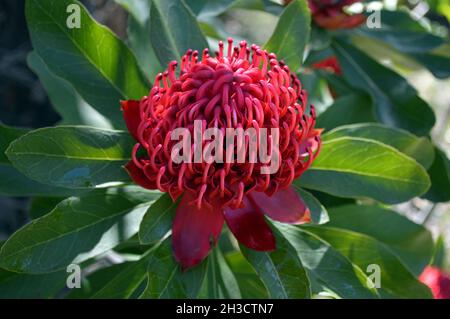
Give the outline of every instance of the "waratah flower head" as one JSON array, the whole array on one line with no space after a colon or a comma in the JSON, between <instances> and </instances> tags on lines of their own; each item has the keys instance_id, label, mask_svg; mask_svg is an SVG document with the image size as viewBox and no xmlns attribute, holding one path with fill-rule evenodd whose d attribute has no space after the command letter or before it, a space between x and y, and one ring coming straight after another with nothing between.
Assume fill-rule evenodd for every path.
<instances>
[{"instance_id":1,"label":"waratah flower head","mask_svg":"<svg viewBox=\"0 0 450 319\"><path fill-rule=\"evenodd\" d=\"M237 238L248 247L259 250L271 250L275 248L275 241L272 233L264 218L263 213L276 220L293 223L305 222L309 217L309 211L299 196L289 187L311 164L320 151L320 130L315 129L315 114L314 107L307 108L307 95L298 79L283 62L256 45L248 47L245 40L233 47L233 40L228 38L228 46L220 42L218 52L212 57L206 48L199 57L198 51L189 50L181 59L179 75L177 75L177 61L170 62L167 70L157 76L150 93L139 101L123 101L122 106L128 129L137 142L133 150L132 159L126 168L133 180L143 187L169 193L174 201L182 195L172 229L172 237L175 256L185 268L195 265L206 256L212 244L210 239L217 240L224 220ZM249 160L259 149L249 150L250 137L246 136L232 148L232 159L244 155L245 161L230 160L227 156L223 163L194 160L194 150L201 143L203 151L211 146L212 140L198 140L188 147L188 160L181 163L174 161L173 154L178 152L179 141L173 138L173 132L181 128L186 129L193 137L196 133L197 122L203 134L207 129L216 128L225 135L228 129L252 129L256 132L275 129L279 134L279 143L274 144L274 134L265 137L268 144L277 146L279 157L279 168L271 174L263 173L268 164ZM215 149L215 153L228 151L224 144L222 149ZM262 144L263 140L258 140L257 149ZM270 159L274 150L269 147Z\"/></svg>"},{"instance_id":2,"label":"waratah flower head","mask_svg":"<svg viewBox=\"0 0 450 319\"><path fill-rule=\"evenodd\" d=\"M320 27L328 29L344 29L353 28L358 26L365 22L366 18L363 14L359 14L349 15L344 11L344 7L348 6L361 1L362 0L308 0L314 22Z\"/></svg>"}]
</instances>

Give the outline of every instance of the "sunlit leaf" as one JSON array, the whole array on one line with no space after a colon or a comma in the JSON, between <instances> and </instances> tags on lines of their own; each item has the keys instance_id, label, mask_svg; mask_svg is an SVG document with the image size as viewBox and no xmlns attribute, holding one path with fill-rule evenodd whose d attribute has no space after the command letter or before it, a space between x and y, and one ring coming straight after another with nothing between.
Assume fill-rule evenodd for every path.
<instances>
[{"instance_id":1,"label":"sunlit leaf","mask_svg":"<svg viewBox=\"0 0 450 319\"><path fill-rule=\"evenodd\" d=\"M14 271L29 273L45 273L58 270L72 263L78 263L107 251L136 233L143 215L149 205L139 205L142 203L133 194L135 187L94 191L82 197L72 197L58 204L54 210L42 217L37 219L26 225L14 234L3 246L0 252L0 267ZM154 199L153 193L148 193L147 201Z\"/></svg>"},{"instance_id":2,"label":"sunlit leaf","mask_svg":"<svg viewBox=\"0 0 450 319\"><path fill-rule=\"evenodd\" d=\"M317 190L341 197L369 197L385 203L399 203L420 195L427 191L430 185L429 178L424 168L414 160L388 145L372 140L353 137L342 137L335 139L327 140L322 143L322 149L320 154L309 169L302 175L299 182L302 187Z\"/></svg>"},{"instance_id":3,"label":"sunlit leaf","mask_svg":"<svg viewBox=\"0 0 450 319\"><path fill-rule=\"evenodd\" d=\"M22 136L11 144L7 151L8 158L18 170L27 176L42 183L58 186L77 188L90 187L109 182L130 180L122 166L130 160L133 141L129 134L121 131L105 130L79 126L62 126L39 129Z\"/></svg>"},{"instance_id":4,"label":"sunlit leaf","mask_svg":"<svg viewBox=\"0 0 450 319\"><path fill-rule=\"evenodd\" d=\"M304 48L308 42L310 34L310 28L311 20L310 13L307 2L302 0L295 0L290 3L283 12L280 17L277 25L271 37L264 47L268 51L277 54L277 58L285 61L293 71L297 70L303 61Z\"/></svg>"},{"instance_id":5,"label":"sunlit leaf","mask_svg":"<svg viewBox=\"0 0 450 319\"><path fill-rule=\"evenodd\" d=\"M426 265L430 262L432 255L434 243L430 232L422 226L414 223L405 217L395 212L378 206L348 205L330 209L330 222L326 225L328 226L346 229L368 235L387 245L399 258L411 272L417 276L421 274Z\"/></svg>"},{"instance_id":6,"label":"sunlit leaf","mask_svg":"<svg viewBox=\"0 0 450 319\"><path fill-rule=\"evenodd\" d=\"M110 30L100 25L92 18L84 7L77 0L26 0L26 16L33 46L50 70L56 75L68 81L85 100L99 112L110 120L115 128L125 127L120 108L119 100L139 99L148 93L149 86L147 81L141 72L132 53ZM68 24L69 16L72 11L66 12L71 4L80 9L80 28Z\"/></svg>"},{"instance_id":7,"label":"sunlit leaf","mask_svg":"<svg viewBox=\"0 0 450 319\"><path fill-rule=\"evenodd\" d=\"M333 43L333 48L343 69L343 76L351 85L370 94L373 100L374 109L378 120L387 125L402 128L421 136L426 135L434 125L435 121L434 113L427 103L418 96L416 91L406 80L396 73L375 61L361 51L341 40L335 40Z\"/></svg>"},{"instance_id":8,"label":"sunlit leaf","mask_svg":"<svg viewBox=\"0 0 450 319\"><path fill-rule=\"evenodd\" d=\"M362 124L357 124L342 126L326 133L323 137L325 140L329 140L347 136L365 138L375 140L393 147L412 158L426 168L430 166L434 158L434 150L430 140L426 137L418 137L406 131L385 126L380 124L372 123L360 123Z\"/></svg>"},{"instance_id":9,"label":"sunlit leaf","mask_svg":"<svg viewBox=\"0 0 450 319\"><path fill-rule=\"evenodd\" d=\"M153 0L151 5L150 16L150 33L153 48L162 65L165 66L172 60L181 61L181 58L188 49L201 51L208 46L207 42L201 31L193 13L185 3L184 0Z\"/></svg>"}]
</instances>

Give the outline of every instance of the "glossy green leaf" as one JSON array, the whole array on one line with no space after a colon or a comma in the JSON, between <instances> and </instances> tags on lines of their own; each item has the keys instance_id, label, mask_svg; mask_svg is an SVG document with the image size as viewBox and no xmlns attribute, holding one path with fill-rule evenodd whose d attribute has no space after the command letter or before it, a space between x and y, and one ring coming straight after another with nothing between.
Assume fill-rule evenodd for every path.
<instances>
[{"instance_id":1,"label":"glossy green leaf","mask_svg":"<svg viewBox=\"0 0 450 319\"><path fill-rule=\"evenodd\" d=\"M151 205L144 216L140 226L139 233L139 239L142 244L151 244L156 242L162 239L167 233L171 231L173 219L175 216L177 205L178 204L173 202L169 194L166 193L159 198L156 202Z\"/></svg>"},{"instance_id":2,"label":"glossy green leaf","mask_svg":"<svg viewBox=\"0 0 450 319\"><path fill-rule=\"evenodd\" d=\"M0 194L8 196L44 196L48 195L55 196L66 196L73 195L79 191L76 191L64 188L46 185L30 179L17 170L10 162L5 153L6 150L13 141L18 138L27 133L28 129L10 127L2 124L0 124Z\"/></svg>"},{"instance_id":3,"label":"glossy green leaf","mask_svg":"<svg viewBox=\"0 0 450 319\"><path fill-rule=\"evenodd\" d=\"M317 117L317 127L323 128L329 130L342 125L365 122L376 122L373 112L373 109L370 97L363 94L350 94L348 95L340 96L322 113Z\"/></svg>"},{"instance_id":4,"label":"glossy green leaf","mask_svg":"<svg viewBox=\"0 0 450 319\"><path fill-rule=\"evenodd\" d=\"M305 270L295 250L288 241L275 230L276 238L276 243L277 249L272 252L261 252L249 249L241 245L240 247L242 252L246 258L252 265L265 285L269 293L270 298L279 299L304 298L310 298L310 284Z\"/></svg>"},{"instance_id":5,"label":"glossy green leaf","mask_svg":"<svg viewBox=\"0 0 450 319\"><path fill-rule=\"evenodd\" d=\"M198 265L185 271L182 271L180 265L174 260L171 243L171 238L169 237L156 249L149 255L148 272L148 284L141 297L145 299L190 298L196 298L200 291L206 272L206 267L207 263L205 261Z\"/></svg>"},{"instance_id":6,"label":"glossy green leaf","mask_svg":"<svg viewBox=\"0 0 450 319\"><path fill-rule=\"evenodd\" d=\"M395 27L402 30L406 30L414 32L423 32L428 31L419 21L415 20L407 10L395 10L395 11L383 9L379 11L382 18L382 25L386 27L391 29Z\"/></svg>"},{"instance_id":7,"label":"glossy green leaf","mask_svg":"<svg viewBox=\"0 0 450 319\"><path fill-rule=\"evenodd\" d=\"M48 213L52 211L58 204L64 200L64 198L62 197L34 197L31 202L28 213L29 213L31 219L36 219L43 216Z\"/></svg>"},{"instance_id":8,"label":"glossy green leaf","mask_svg":"<svg viewBox=\"0 0 450 319\"><path fill-rule=\"evenodd\" d=\"M358 32L364 35L378 40L382 40L401 52L408 53L417 53L428 52L440 46L445 43L444 38L439 37L427 32L413 31L402 29L397 26L389 27L385 26L382 28L361 28Z\"/></svg>"},{"instance_id":9,"label":"glossy green leaf","mask_svg":"<svg viewBox=\"0 0 450 319\"><path fill-rule=\"evenodd\" d=\"M283 235L295 249L304 266L307 270L310 278L313 278L325 287L342 298L375 298L377 292L367 286L367 279L364 273L356 266L338 252L327 243L318 237L304 229L286 224L276 223L276 226Z\"/></svg>"},{"instance_id":10,"label":"glossy green leaf","mask_svg":"<svg viewBox=\"0 0 450 319\"><path fill-rule=\"evenodd\" d=\"M152 47L150 35L150 12L151 0L114 0L129 12L127 31L128 37L128 43L131 49L135 54L140 67L149 78L153 80L157 74L164 71Z\"/></svg>"},{"instance_id":11,"label":"glossy green leaf","mask_svg":"<svg viewBox=\"0 0 450 319\"><path fill-rule=\"evenodd\" d=\"M303 226L308 231L316 235L328 243L369 275L373 274L368 265L374 265L379 266L380 284L378 291L382 298L431 298L432 296L428 287L418 281L386 245L367 235L347 230L329 227L307 226Z\"/></svg>"},{"instance_id":12,"label":"glossy green leaf","mask_svg":"<svg viewBox=\"0 0 450 319\"><path fill-rule=\"evenodd\" d=\"M0 164L9 163L10 163L5 153L5 152L11 143L15 140L30 131L28 129L20 128L13 127L4 125L0 121Z\"/></svg>"},{"instance_id":13,"label":"glossy green leaf","mask_svg":"<svg viewBox=\"0 0 450 319\"><path fill-rule=\"evenodd\" d=\"M18 231L5 243L0 252L0 267L14 271L29 273L45 273L59 270L72 263L79 263L113 248L119 243L131 237L137 232L139 224L148 205L141 205L141 201L137 200L133 194L137 187L120 188L94 191L82 197L72 197L58 204L55 209L48 214L29 223ZM153 201L155 194L148 191L147 201Z\"/></svg>"},{"instance_id":14,"label":"glossy green leaf","mask_svg":"<svg viewBox=\"0 0 450 319\"><path fill-rule=\"evenodd\" d=\"M20 172L10 164L0 163L0 194L7 196L19 197L28 196L69 196L77 194L82 191L78 190L52 186L40 183L29 178Z\"/></svg>"},{"instance_id":15,"label":"glossy green leaf","mask_svg":"<svg viewBox=\"0 0 450 319\"><path fill-rule=\"evenodd\" d=\"M322 192L314 190L310 190L310 193L317 198L319 202L327 208L340 206L349 204L353 204L357 201L355 199L349 198L338 197ZM301 186L301 183L297 179L294 183Z\"/></svg>"},{"instance_id":16,"label":"glossy green leaf","mask_svg":"<svg viewBox=\"0 0 450 319\"><path fill-rule=\"evenodd\" d=\"M61 125L90 125L95 127L111 129L112 126L108 119L107 119L91 106L78 94L70 83L52 73L39 55L35 52L31 52L28 56L27 61L28 66L35 72L46 91L51 102L54 108L62 118Z\"/></svg>"},{"instance_id":17,"label":"glossy green leaf","mask_svg":"<svg viewBox=\"0 0 450 319\"><path fill-rule=\"evenodd\" d=\"M148 280L147 276L148 256L144 256L140 260L121 264L111 269L100 270L99 274L94 273L91 279L93 283L96 280L101 281L93 287L92 292L89 297L92 299L133 299L138 298L145 288Z\"/></svg>"},{"instance_id":18,"label":"glossy green leaf","mask_svg":"<svg viewBox=\"0 0 450 319\"><path fill-rule=\"evenodd\" d=\"M207 3L209 1L205 0L188 0L190 1L186 1L186 3L195 15L198 15L202 10Z\"/></svg>"},{"instance_id":19,"label":"glossy green leaf","mask_svg":"<svg viewBox=\"0 0 450 319\"><path fill-rule=\"evenodd\" d=\"M292 185L296 190L303 200L310 211L311 215L312 222L315 224L321 224L325 223L329 221L329 217L326 208L309 192L301 188L300 185L299 180L296 180Z\"/></svg>"},{"instance_id":20,"label":"glossy green leaf","mask_svg":"<svg viewBox=\"0 0 450 319\"><path fill-rule=\"evenodd\" d=\"M393 211L377 206L348 205L330 209L330 221L327 226L346 229L368 235L385 244L393 251L411 272L417 276L421 274L426 265L430 262L434 246L433 239L430 232L422 226L414 223L405 217Z\"/></svg>"},{"instance_id":21,"label":"glossy green leaf","mask_svg":"<svg viewBox=\"0 0 450 319\"><path fill-rule=\"evenodd\" d=\"M372 139L393 147L405 154L414 159L427 169L432 164L434 157L434 150L431 141L426 137L418 137L406 131L388 127L380 124L372 123L374 124L363 123L359 124L349 125L339 127L323 135L324 141L346 136Z\"/></svg>"},{"instance_id":22,"label":"glossy green leaf","mask_svg":"<svg viewBox=\"0 0 450 319\"><path fill-rule=\"evenodd\" d=\"M194 9L200 17L204 18L205 17L217 16L225 12L229 8L231 7L236 0L193 0L189 0L185 2L187 3L194 2ZM192 8L193 4L189 4Z\"/></svg>"},{"instance_id":23,"label":"glossy green leaf","mask_svg":"<svg viewBox=\"0 0 450 319\"><path fill-rule=\"evenodd\" d=\"M131 14L139 23L144 24L148 18L149 17L151 0L113 0L119 4Z\"/></svg>"},{"instance_id":24,"label":"glossy green leaf","mask_svg":"<svg viewBox=\"0 0 450 319\"><path fill-rule=\"evenodd\" d=\"M427 103L418 96L416 90L403 78L396 73L372 59L361 51L343 41L335 40L333 43L333 48L343 69L343 76L351 85L370 94L373 100L374 108L376 114L379 121L387 125L402 128L421 136L427 134L433 126L435 122L434 113Z\"/></svg>"},{"instance_id":25,"label":"glossy green leaf","mask_svg":"<svg viewBox=\"0 0 450 319\"><path fill-rule=\"evenodd\" d=\"M44 299L56 297L58 292L62 290L65 286L68 273L64 271L41 275L21 274L0 269L0 299Z\"/></svg>"},{"instance_id":26,"label":"glossy green leaf","mask_svg":"<svg viewBox=\"0 0 450 319\"><path fill-rule=\"evenodd\" d=\"M132 53L111 31L100 25L92 18L84 7L77 0L26 0L26 16L34 49L42 58L50 70L56 75L68 81L85 100L100 113L111 121L114 127L125 127L120 108L119 101L127 99L139 99L148 93L149 84L141 72ZM74 27L70 28L74 11L67 12L69 5L74 5L80 9L80 28Z\"/></svg>"},{"instance_id":27,"label":"glossy green leaf","mask_svg":"<svg viewBox=\"0 0 450 319\"><path fill-rule=\"evenodd\" d=\"M109 182L130 180L122 166L130 160L133 141L130 135L126 132L100 129L78 126L63 126L39 129L22 136L11 144L7 151L8 158L18 170L28 177L43 183L62 187L75 188L92 187Z\"/></svg>"},{"instance_id":28,"label":"glossy green leaf","mask_svg":"<svg viewBox=\"0 0 450 319\"><path fill-rule=\"evenodd\" d=\"M431 186L427 193L423 197L431 201L436 202L445 202L450 201L450 161L447 156L443 151L436 147L435 148L435 157L433 162L431 166L428 171L428 173L431 179Z\"/></svg>"},{"instance_id":29,"label":"glossy green leaf","mask_svg":"<svg viewBox=\"0 0 450 319\"><path fill-rule=\"evenodd\" d=\"M448 57L432 54L420 53L416 53L411 55L415 60L421 64L431 72L436 78L441 79L447 79L450 75L450 58Z\"/></svg>"},{"instance_id":30,"label":"glossy green leaf","mask_svg":"<svg viewBox=\"0 0 450 319\"><path fill-rule=\"evenodd\" d=\"M96 293L104 287L110 282L115 280L115 277L119 275L123 270L130 266L131 262L124 262L120 264L116 264L103 268L99 269L88 275L82 278L81 284L81 288L77 289L71 289L69 293L63 297L66 299L87 299L92 297ZM143 279L146 279L145 274Z\"/></svg>"},{"instance_id":31,"label":"glossy green leaf","mask_svg":"<svg viewBox=\"0 0 450 319\"><path fill-rule=\"evenodd\" d=\"M237 280L241 294L243 299L265 299L269 298L268 293L263 283L258 275L254 269L241 253L237 251L229 252L225 257L227 262L230 268Z\"/></svg>"},{"instance_id":32,"label":"glossy green leaf","mask_svg":"<svg viewBox=\"0 0 450 319\"><path fill-rule=\"evenodd\" d=\"M271 0L188 0L186 2L195 14L199 16L200 19L210 19L215 16L218 16L224 13L228 10L235 9L258 10L271 13L277 15L281 14L284 8L283 5L280 4Z\"/></svg>"},{"instance_id":33,"label":"glossy green leaf","mask_svg":"<svg viewBox=\"0 0 450 319\"><path fill-rule=\"evenodd\" d=\"M200 296L201 297L216 299L239 299L242 297L240 291L236 278L222 254L219 247L213 249L208 257L207 264L207 271Z\"/></svg>"},{"instance_id":34,"label":"glossy green leaf","mask_svg":"<svg viewBox=\"0 0 450 319\"><path fill-rule=\"evenodd\" d=\"M443 269L445 269L446 258L447 256L445 238L441 235L437 238L436 243L433 251L433 255L432 262L429 264L431 265L438 268Z\"/></svg>"},{"instance_id":35,"label":"glossy green leaf","mask_svg":"<svg viewBox=\"0 0 450 319\"><path fill-rule=\"evenodd\" d=\"M272 0L235 0L230 7L232 9L258 10L276 15L280 15L284 9L284 5Z\"/></svg>"},{"instance_id":36,"label":"glossy green leaf","mask_svg":"<svg viewBox=\"0 0 450 319\"><path fill-rule=\"evenodd\" d=\"M302 176L299 182L302 187L317 190L341 197L368 197L386 203L399 203L420 195L427 191L430 185L429 178L424 168L414 160L395 149L377 141L353 137L343 137L322 142L321 153L311 166Z\"/></svg>"},{"instance_id":37,"label":"glossy green leaf","mask_svg":"<svg viewBox=\"0 0 450 319\"><path fill-rule=\"evenodd\" d=\"M188 49L197 50L201 52L208 47L207 42L201 31L194 15L190 9L183 0L153 0L151 5L150 16L150 33L153 48L161 64L165 67L171 60L181 61L181 58Z\"/></svg>"},{"instance_id":38,"label":"glossy green leaf","mask_svg":"<svg viewBox=\"0 0 450 319\"><path fill-rule=\"evenodd\" d=\"M290 68L294 71L298 69L303 61L303 56L305 47L309 40L311 19L310 13L307 2L303 0L293 0L286 8L281 15L277 25L271 37L265 45L265 49L276 54L278 59L284 60Z\"/></svg>"}]
</instances>

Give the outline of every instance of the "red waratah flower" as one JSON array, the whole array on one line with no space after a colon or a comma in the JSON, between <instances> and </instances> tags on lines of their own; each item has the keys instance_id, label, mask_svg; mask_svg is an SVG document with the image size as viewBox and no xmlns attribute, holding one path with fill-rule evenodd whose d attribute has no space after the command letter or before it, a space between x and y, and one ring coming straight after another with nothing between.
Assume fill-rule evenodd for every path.
<instances>
[{"instance_id":1,"label":"red waratah flower","mask_svg":"<svg viewBox=\"0 0 450 319\"><path fill-rule=\"evenodd\" d=\"M313 68L317 69L321 69L332 73L338 75L342 75L342 70L340 65L336 57L335 56L331 56L331 57L325 59L317 62L312 65Z\"/></svg>"},{"instance_id":2,"label":"red waratah flower","mask_svg":"<svg viewBox=\"0 0 450 319\"><path fill-rule=\"evenodd\" d=\"M425 268L425 269L421 275L420 274L419 280L428 286L432 291L433 295L435 299L450 299L450 276L438 268L430 266Z\"/></svg>"},{"instance_id":3,"label":"red waratah flower","mask_svg":"<svg viewBox=\"0 0 450 319\"><path fill-rule=\"evenodd\" d=\"M361 2L361 0L308 0L314 22L319 26L326 29L344 29L353 28L358 26L365 22L366 18L363 14L348 15L344 10L344 7L348 6L357 2Z\"/></svg>"},{"instance_id":4,"label":"red waratah flower","mask_svg":"<svg viewBox=\"0 0 450 319\"><path fill-rule=\"evenodd\" d=\"M181 196L172 227L172 243L175 257L184 269L194 266L204 259L220 234L224 220L238 241L250 248L261 251L270 251L276 249L274 236L264 217L266 215L277 221L296 224L310 221L310 211L290 184L308 168L319 153L321 130L314 129L316 115L313 106L307 114L307 95L298 79L282 61L277 61L275 54L270 54L253 44L249 49L245 41L233 48L233 39L229 39L226 51L222 42L219 43L219 50L213 58L205 48L200 60L197 51L188 50L181 60L180 76L176 75L177 61L172 61L165 72L157 76L150 93L139 101L122 101L122 108L128 129L137 141L132 154L132 160L125 167L136 184L146 188L168 192L174 201ZM178 128L187 128L192 133L194 120L202 120L203 129L215 127L223 131L227 128L279 129L279 144L280 166L277 172L269 175L260 173L265 163L175 163L171 157L171 152L177 141L171 141L171 132Z\"/></svg>"}]
</instances>

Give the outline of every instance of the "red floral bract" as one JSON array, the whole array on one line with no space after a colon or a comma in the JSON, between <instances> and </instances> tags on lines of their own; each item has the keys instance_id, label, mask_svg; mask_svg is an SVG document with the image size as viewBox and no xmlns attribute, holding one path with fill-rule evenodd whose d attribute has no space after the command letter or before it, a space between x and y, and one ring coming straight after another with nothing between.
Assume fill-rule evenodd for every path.
<instances>
[{"instance_id":1,"label":"red floral bract","mask_svg":"<svg viewBox=\"0 0 450 319\"><path fill-rule=\"evenodd\" d=\"M137 141L130 161L125 168L136 183L145 188L168 192L174 201L182 195L172 227L172 240L175 257L184 269L195 265L202 261L218 238L225 221L236 238L247 247L261 251L275 250L274 236L264 217L266 215L277 221L296 224L310 221L310 213L304 202L290 186L311 164L320 151L320 130L315 129L315 113L313 107L307 108L307 95L298 79L283 62L277 60L275 54L270 54L255 45L248 47L245 40L233 47L233 40L228 38L228 47L220 42L218 51L213 58L205 48L200 59L198 52L190 50L182 57L180 75L176 75L177 61L170 62L167 71L157 76L150 93L139 101L122 101L122 107L127 127ZM204 129L214 127L223 130L230 128L279 129L280 138L279 149L281 161L277 172L269 175L262 174L261 169L267 164L255 163L175 163L171 157L171 150L177 142L171 140L171 132L177 128L187 128L192 133L194 120L201 120Z\"/></svg>"},{"instance_id":2,"label":"red floral bract","mask_svg":"<svg viewBox=\"0 0 450 319\"><path fill-rule=\"evenodd\" d=\"M345 29L357 27L366 21L366 17L362 14L349 15L344 11L344 7L345 7L358 2L361 2L361 0L308 0L314 22L319 26L326 29Z\"/></svg>"},{"instance_id":3,"label":"red floral bract","mask_svg":"<svg viewBox=\"0 0 450 319\"><path fill-rule=\"evenodd\" d=\"M312 67L316 69L321 69L334 74L338 75L342 75L342 70L340 65L336 57L335 56L331 56L331 57L321 60L313 64Z\"/></svg>"},{"instance_id":4,"label":"red floral bract","mask_svg":"<svg viewBox=\"0 0 450 319\"><path fill-rule=\"evenodd\" d=\"M428 286L432 291L434 299L450 299L450 275L445 273L438 268L430 266L425 268L425 269L421 275L420 274L419 280Z\"/></svg>"}]
</instances>

